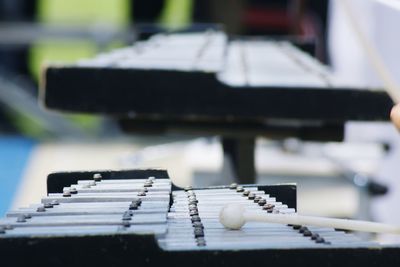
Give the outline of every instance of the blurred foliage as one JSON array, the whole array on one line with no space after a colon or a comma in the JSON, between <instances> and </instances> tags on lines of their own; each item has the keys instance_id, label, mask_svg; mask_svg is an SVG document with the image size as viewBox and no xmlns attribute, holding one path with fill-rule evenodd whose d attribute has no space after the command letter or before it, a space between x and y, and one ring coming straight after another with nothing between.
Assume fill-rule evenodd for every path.
<instances>
[{"instance_id":1,"label":"blurred foliage","mask_svg":"<svg viewBox=\"0 0 400 267\"><path fill-rule=\"evenodd\" d=\"M193 5L193 0L168 0L160 18L160 23L167 28L171 28L172 29L184 27L191 23L191 17Z\"/></svg>"},{"instance_id":2,"label":"blurred foliage","mask_svg":"<svg viewBox=\"0 0 400 267\"><path fill-rule=\"evenodd\" d=\"M69 40L65 41L61 40L43 40L32 45L29 52L29 68L33 77L37 82L40 78L40 74L42 66L48 63L58 63L56 62L65 63L70 63L75 62L80 59L86 58L90 58L96 55L97 50L96 46L93 42L82 40Z\"/></svg>"},{"instance_id":3,"label":"blurred foliage","mask_svg":"<svg viewBox=\"0 0 400 267\"><path fill-rule=\"evenodd\" d=\"M15 111L8 111L6 115L10 120L15 128L26 136L38 140L50 138L55 137L54 134L46 130L46 127L43 123L41 119L34 116L33 115ZM63 116L73 122L77 129L81 130L83 135L98 136L102 125L102 118L94 115L76 114L71 115L65 115Z\"/></svg>"},{"instance_id":4,"label":"blurred foliage","mask_svg":"<svg viewBox=\"0 0 400 267\"><path fill-rule=\"evenodd\" d=\"M96 23L117 25L127 25L130 21L130 15L131 1L127 0L39 0L37 17L38 21L45 23L59 23L61 24L66 23L74 25L86 25Z\"/></svg>"},{"instance_id":5,"label":"blurred foliage","mask_svg":"<svg viewBox=\"0 0 400 267\"><path fill-rule=\"evenodd\" d=\"M9 111L7 115L10 119L10 120L17 130L22 133L26 136L36 139L39 139L49 137L49 133L47 132L46 131L44 125L36 118L29 114L13 111L14 112Z\"/></svg>"},{"instance_id":6,"label":"blurred foliage","mask_svg":"<svg viewBox=\"0 0 400 267\"><path fill-rule=\"evenodd\" d=\"M116 26L126 26L132 21L131 14L131 0L38 0L38 6L37 21L45 24L58 25L81 26L100 25L104 24ZM28 65L32 76L36 81L40 81L41 70L42 66L51 63L72 63L81 59L94 57L99 51L99 46L93 41L72 39L66 38L64 39L57 39L41 40L33 44L29 51ZM191 17L193 5L193 0L166 0L164 8L160 15L158 22L168 29L175 29L186 26L191 23ZM22 132L29 136L37 138L42 138L48 136L39 118L34 118L29 114L10 113L9 115L17 128ZM89 115L77 115L65 115L65 117L74 123L80 129L89 134L96 134L101 128L101 118ZM103 51L127 45L117 41L106 47L102 47Z\"/></svg>"},{"instance_id":7,"label":"blurred foliage","mask_svg":"<svg viewBox=\"0 0 400 267\"><path fill-rule=\"evenodd\" d=\"M38 0L38 6L37 21L47 24L77 26L88 26L96 24L100 25L104 24L116 26L123 26L129 24L130 20L130 15L131 1L127 0ZM98 46L94 41L70 39L61 40L42 40L33 44L30 49L28 66L33 78L39 82L42 66L51 63L71 63L84 58L90 58L94 56L98 53ZM28 114L14 114L12 116L17 128L29 136L36 137L36 138L46 136L45 132L37 119L33 118ZM65 117L72 121L76 126L85 132L91 134L96 134L101 127L101 118L89 115L77 115L65 115ZM109 45L106 49L116 48L122 46L121 42L117 41Z\"/></svg>"},{"instance_id":8,"label":"blurred foliage","mask_svg":"<svg viewBox=\"0 0 400 267\"><path fill-rule=\"evenodd\" d=\"M84 132L93 135L95 135L101 127L102 119L101 117L94 115L80 114L76 114L70 115L64 115L71 120L77 124L75 125L83 131Z\"/></svg>"}]
</instances>

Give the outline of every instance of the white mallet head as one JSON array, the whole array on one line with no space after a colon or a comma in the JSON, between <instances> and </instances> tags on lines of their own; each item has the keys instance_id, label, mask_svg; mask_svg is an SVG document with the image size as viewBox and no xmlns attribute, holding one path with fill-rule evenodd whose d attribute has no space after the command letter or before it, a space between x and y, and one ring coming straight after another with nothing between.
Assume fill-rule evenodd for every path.
<instances>
[{"instance_id":1,"label":"white mallet head","mask_svg":"<svg viewBox=\"0 0 400 267\"><path fill-rule=\"evenodd\" d=\"M241 228L246 222L244 216L245 209L243 205L237 204L228 204L221 209L219 216L220 223L225 227L229 229L233 229L237 230Z\"/></svg>"}]
</instances>

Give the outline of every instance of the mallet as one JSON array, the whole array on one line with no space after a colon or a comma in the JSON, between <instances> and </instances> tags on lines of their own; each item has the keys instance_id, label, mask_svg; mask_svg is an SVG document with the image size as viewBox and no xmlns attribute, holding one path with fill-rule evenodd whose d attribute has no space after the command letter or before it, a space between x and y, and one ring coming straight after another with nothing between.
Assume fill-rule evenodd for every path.
<instances>
[{"instance_id":1,"label":"mallet","mask_svg":"<svg viewBox=\"0 0 400 267\"><path fill-rule=\"evenodd\" d=\"M346 230L350 230L366 232L400 234L400 227L398 226L380 223L356 220L329 218L310 216L305 216L294 214L273 214L251 211L246 211L245 207L239 204L228 204L222 208L219 215L219 219L222 225L229 229L239 229L247 222L260 222L284 224L303 225L307 225L323 227L327 227Z\"/></svg>"}]
</instances>

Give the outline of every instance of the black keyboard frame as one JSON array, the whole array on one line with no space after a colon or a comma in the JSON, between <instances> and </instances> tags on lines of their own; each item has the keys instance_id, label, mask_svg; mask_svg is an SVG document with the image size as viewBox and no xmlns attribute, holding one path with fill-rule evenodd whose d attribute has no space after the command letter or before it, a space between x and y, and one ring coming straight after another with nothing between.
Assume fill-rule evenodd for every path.
<instances>
[{"instance_id":1,"label":"black keyboard frame","mask_svg":"<svg viewBox=\"0 0 400 267\"><path fill-rule=\"evenodd\" d=\"M296 249L229 250L213 251L208 250L200 251L165 251L159 247L154 235L139 235L117 234L111 235L52 237L14 238L0 239L0 249L3 263L7 266L109 266L125 266L129 265L144 266L242 266L249 264L254 265L283 266L359 266L365 267L376 266L400 266L400 247L379 246L364 248L334 248ZM149 169L149 170L109 171L83 172L71 172L53 173L48 176L48 192L59 192L62 187L82 179L90 179L94 173L101 173L104 179L132 179L153 176L157 178L168 178L168 173L164 170ZM296 187L292 185L265 186L264 190L277 190L272 194L280 200L286 201L296 199ZM179 190L176 186L173 190Z\"/></svg>"}]
</instances>

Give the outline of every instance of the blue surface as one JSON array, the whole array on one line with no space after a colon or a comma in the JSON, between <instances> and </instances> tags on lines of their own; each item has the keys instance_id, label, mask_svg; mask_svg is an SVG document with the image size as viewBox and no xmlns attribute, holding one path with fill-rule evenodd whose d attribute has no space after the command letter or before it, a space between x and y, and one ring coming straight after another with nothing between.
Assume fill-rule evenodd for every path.
<instances>
[{"instance_id":1,"label":"blue surface","mask_svg":"<svg viewBox=\"0 0 400 267\"><path fill-rule=\"evenodd\" d=\"M16 191L24 173L25 168L30 156L32 149L35 145L35 141L22 137L18 137L0 136L0 216L3 217L12 203Z\"/></svg>"}]
</instances>

